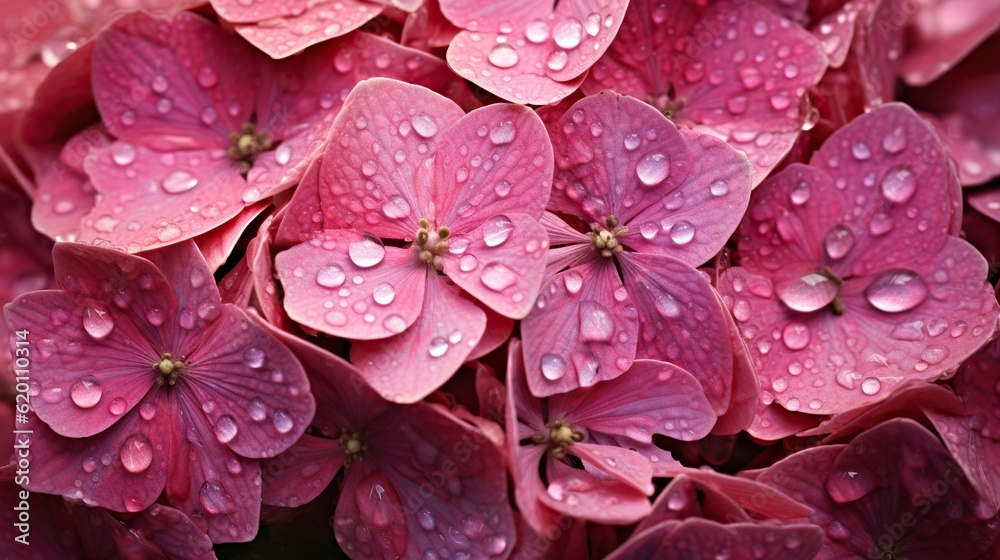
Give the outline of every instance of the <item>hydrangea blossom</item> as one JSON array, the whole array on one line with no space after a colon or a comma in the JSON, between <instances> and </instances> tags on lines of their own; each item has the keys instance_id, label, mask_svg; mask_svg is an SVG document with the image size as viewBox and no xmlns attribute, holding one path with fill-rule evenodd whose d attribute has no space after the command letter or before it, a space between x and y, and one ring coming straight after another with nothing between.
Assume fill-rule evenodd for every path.
<instances>
[{"instance_id":1,"label":"hydrangea blossom","mask_svg":"<svg viewBox=\"0 0 1000 560\"><path fill-rule=\"evenodd\" d=\"M955 236L960 218L958 181L932 128L904 106L892 103L875 110L832 135L807 165L793 164L758 188L741 230L739 247L740 265L721 272L718 284L751 350L762 381L761 403L812 414L830 414L884 398L907 379L938 379L954 371L960 363L996 333L999 306L986 280L985 261L969 244ZM753 429L758 436L779 435L785 428L759 421Z\"/></svg>"},{"instance_id":2,"label":"hydrangea blossom","mask_svg":"<svg viewBox=\"0 0 1000 560\"><path fill-rule=\"evenodd\" d=\"M455 103L424 88L387 79L370 79L353 89L334 125L329 149L296 192L277 237L297 245L277 255L274 261L285 293L284 308L292 319L309 328L355 340L350 354L366 379L383 397L400 402L416 402L442 384L458 369L483 336L487 316L470 298L507 317L520 318L529 312L539 290L549 243L538 220L551 188L552 160L550 144L540 119L527 108L508 104L488 106L465 115Z\"/></svg>"},{"instance_id":3,"label":"hydrangea blossom","mask_svg":"<svg viewBox=\"0 0 1000 560\"><path fill-rule=\"evenodd\" d=\"M33 399L30 490L59 494L118 512L137 512L146 509L166 491L166 501L192 518L216 542L245 541L256 535L260 492L260 458L273 457L295 442L307 426L316 408L302 367L288 349L254 324L236 307L222 303L206 263L190 241L140 257L80 244L59 243L52 253L59 290L26 293L4 308L7 326L29 330L37 346L30 391Z\"/></svg>"}]
</instances>

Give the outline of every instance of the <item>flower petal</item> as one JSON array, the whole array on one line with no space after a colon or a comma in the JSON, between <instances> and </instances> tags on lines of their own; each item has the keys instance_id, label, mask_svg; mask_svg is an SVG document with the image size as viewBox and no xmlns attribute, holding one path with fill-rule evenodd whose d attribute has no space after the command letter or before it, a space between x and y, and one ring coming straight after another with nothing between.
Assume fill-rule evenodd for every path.
<instances>
[{"instance_id":1,"label":"flower petal","mask_svg":"<svg viewBox=\"0 0 1000 560\"><path fill-rule=\"evenodd\" d=\"M250 43L274 59L282 59L298 53L310 46L348 33L362 26L378 16L384 8L383 4L361 0L339 0L335 3L327 2L309 2L302 0L295 0L297 5L293 13L255 21L254 24L239 24L234 26L237 32ZM249 15L240 14L235 17L248 20Z\"/></svg>"},{"instance_id":2,"label":"flower petal","mask_svg":"<svg viewBox=\"0 0 1000 560\"><path fill-rule=\"evenodd\" d=\"M262 462L261 467L263 480L262 501L266 504L284 507L297 507L311 501L320 495L341 468L346 457L344 449L336 440L304 434L298 441L278 456Z\"/></svg>"}]
</instances>

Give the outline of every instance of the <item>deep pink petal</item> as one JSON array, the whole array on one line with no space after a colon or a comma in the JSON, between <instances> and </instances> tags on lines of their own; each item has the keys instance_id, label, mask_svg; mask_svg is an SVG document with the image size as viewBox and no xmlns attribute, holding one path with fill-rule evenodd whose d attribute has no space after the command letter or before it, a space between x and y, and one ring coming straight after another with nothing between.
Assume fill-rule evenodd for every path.
<instances>
[{"instance_id":1,"label":"deep pink petal","mask_svg":"<svg viewBox=\"0 0 1000 560\"><path fill-rule=\"evenodd\" d=\"M432 271L428 270L422 310L413 324L400 334L379 340L357 341L351 347L351 359L367 382L388 401L412 403L419 401L438 388L456 372L479 342L486 327L486 316L476 305L461 297L456 289L449 285Z\"/></svg>"},{"instance_id":2,"label":"deep pink petal","mask_svg":"<svg viewBox=\"0 0 1000 560\"><path fill-rule=\"evenodd\" d=\"M505 316L518 319L528 314L539 292L545 268L548 244L544 228L531 216L518 213L499 214L485 220L474 230L457 234L448 240L448 252L441 255L445 274L464 290L493 310Z\"/></svg>"},{"instance_id":3,"label":"deep pink petal","mask_svg":"<svg viewBox=\"0 0 1000 560\"><path fill-rule=\"evenodd\" d=\"M339 0L335 2L326 1L316 2L296 1L297 7L292 13L256 21L256 24L236 25L235 29L247 41L274 59L282 59L298 53L310 46L338 36L344 35L360 27L379 15L385 6L378 3L361 0ZM250 16L237 15L242 20Z\"/></svg>"},{"instance_id":4,"label":"deep pink petal","mask_svg":"<svg viewBox=\"0 0 1000 560\"><path fill-rule=\"evenodd\" d=\"M426 267L419 263L414 250L383 246L374 236L349 230L334 230L312 242L302 243L275 256L275 266L285 291L284 307L290 317L297 322L329 334L360 340L384 338L403 332L417 319L423 308L424 293L428 274ZM362 267L352 260L351 254L357 255Z\"/></svg>"},{"instance_id":5,"label":"deep pink petal","mask_svg":"<svg viewBox=\"0 0 1000 560\"><path fill-rule=\"evenodd\" d=\"M937 0L921 4L908 22L910 42L898 63L899 72L908 83L914 85L924 85L939 77L971 51L984 39L995 33L1000 23L1000 4L994 0L985 1L953 0Z\"/></svg>"},{"instance_id":6,"label":"deep pink petal","mask_svg":"<svg viewBox=\"0 0 1000 560\"><path fill-rule=\"evenodd\" d=\"M827 57L831 68L838 68L843 65L851 47L855 32L856 22L862 14L866 14L870 2L846 2L834 11L828 14L811 26L811 30L819 40Z\"/></svg>"},{"instance_id":7,"label":"deep pink petal","mask_svg":"<svg viewBox=\"0 0 1000 560\"><path fill-rule=\"evenodd\" d=\"M731 395L733 356L723 309L705 276L684 263L667 256L626 252L619 255L626 287L639 313L640 333L636 357L669 361L691 373L701 384L714 410L721 415L728 408Z\"/></svg>"},{"instance_id":8,"label":"deep pink petal","mask_svg":"<svg viewBox=\"0 0 1000 560\"><path fill-rule=\"evenodd\" d=\"M757 411L760 385L756 369L753 364L751 355L731 314L726 312L725 316L730 332L730 340L733 350L733 372L731 396L728 410L724 414L719 416L712 431L713 435L731 435L748 428L753 421ZM721 295L716 294L721 300Z\"/></svg>"},{"instance_id":9,"label":"deep pink petal","mask_svg":"<svg viewBox=\"0 0 1000 560\"><path fill-rule=\"evenodd\" d=\"M262 501L267 504L285 507L297 507L313 500L324 490L343 465L346 456L343 447L335 440L305 434L293 445L279 455L261 463L261 469L264 482L262 493Z\"/></svg>"},{"instance_id":10,"label":"deep pink petal","mask_svg":"<svg viewBox=\"0 0 1000 560\"><path fill-rule=\"evenodd\" d=\"M209 560L215 558L212 543L208 536L201 532L188 516L173 508L154 503L150 508L129 520L127 526L107 516L106 524L112 531L121 553L127 560L137 560L141 558L149 558L147 551L151 549L167 558L175 558L179 560Z\"/></svg>"},{"instance_id":11,"label":"deep pink petal","mask_svg":"<svg viewBox=\"0 0 1000 560\"><path fill-rule=\"evenodd\" d=\"M579 442L572 444L570 450L572 454L582 460L591 470L596 469L613 478L630 486L635 489L648 495L653 493L652 479L653 470L648 459L637 452L617 446L602 445Z\"/></svg>"},{"instance_id":12,"label":"deep pink petal","mask_svg":"<svg viewBox=\"0 0 1000 560\"><path fill-rule=\"evenodd\" d=\"M558 274L544 285L533 311L521 322L521 331L524 337L524 357L528 385L534 395L542 397L616 378L630 366L634 357L639 328L637 312L611 260L601 258Z\"/></svg>"},{"instance_id":13,"label":"deep pink petal","mask_svg":"<svg viewBox=\"0 0 1000 560\"><path fill-rule=\"evenodd\" d=\"M560 461L548 460L547 467L548 486L545 492L539 495L539 500L548 507L565 515L601 523L622 524L633 523L648 514L651 508L647 495L631 486L606 476L598 477L586 471L572 468Z\"/></svg>"},{"instance_id":14,"label":"deep pink petal","mask_svg":"<svg viewBox=\"0 0 1000 560\"><path fill-rule=\"evenodd\" d=\"M813 512L811 508L800 503L773 488L752 479L727 475L707 470L695 470L685 475L696 481L698 486L718 492L732 499L746 510L771 519L789 519L807 516Z\"/></svg>"},{"instance_id":15,"label":"deep pink petal","mask_svg":"<svg viewBox=\"0 0 1000 560\"><path fill-rule=\"evenodd\" d=\"M176 307L174 308L180 329L174 328L174 334L181 333L176 342L189 339L187 331L200 332L219 316L221 309L221 298L218 286L214 283L213 273L195 243L189 241L165 248L145 253L145 258L149 260L166 280L176 298ZM146 300L160 299L163 295L143 293ZM151 290L143 285L147 280L140 276L138 280L140 288ZM119 267L126 270L124 264Z\"/></svg>"},{"instance_id":16,"label":"deep pink petal","mask_svg":"<svg viewBox=\"0 0 1000 560\"><path fill-rule=\"evenodd\" d=\"M159 20L137 12L118 20L95 40L93 70L95 100L108 129L118 138L149 147L172 149L227 148L230 133L238 133L253 111L253 102L244 101L247 92L256 90L257 66L265 60L218 26L193 13L180 13L167 20Z\"/></svg>"},{"instance_id":17,"label":"deep pink petal","mask_svg":"<svg viewBox=\"0 0 1000 560\"><path fill-rule=\"evenodd\" d=\"M771 560L811 560L820 548L823 534L817 527L804 524L782 527L749 523L741 523L725 525L698 518L692 518L682 522L670 521L652 527L634 536L607 558L613 560L653 557L681 557L693 560L713 560L723 555L734 560L766 559Z\"/></svg>"},{"instance_id":18,"label":"deep pink petal","mask_svg":"<svg viewBox=\"0 0 1000 560\"><path fill-rule=\"evenodd\" d=\"M216 271L225 264L243 235L255 219L270 206L270 201L263 201L245 208L232 220L195 238L196 243L208 263L211 270Z\"/></svg>"},{"instance_id":19,"label":"deep pink petal","mask_svg":"<svg viewBox=\"0 0 1000 560\"><path fill-rule=\"evenodd\" d=\"M525 107L508 104L497 104L478 109L463 117L441 136L434 161L434 181L431 186L431 194L434 205L434 217L438 226L447 226L456 232L464 232L479 226L496 214L521 213L536 219L541 216L551 189L553 167L551 145L542 122L534 112Z\"/></svg>"}]
</instances>

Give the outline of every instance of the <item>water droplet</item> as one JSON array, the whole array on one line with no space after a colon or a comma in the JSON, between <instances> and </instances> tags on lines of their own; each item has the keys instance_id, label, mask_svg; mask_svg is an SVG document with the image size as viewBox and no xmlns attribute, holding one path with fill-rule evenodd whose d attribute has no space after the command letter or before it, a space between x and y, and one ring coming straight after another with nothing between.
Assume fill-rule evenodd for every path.
<instances>
[{"instance_id":1,"label":"water droplet","mask_svg":"<svg viewBox=\"0 0 1000 560\"><path fill-rule=\"evenodd\" d=\"M490 131L489 138L494 145L503 145L511 143L514 139L515 135L515 128L512 121L504 121Z\"/></svg>"},{"instance_id":2,"label":"water droplet","mask_svg":"<svg viewBox=\"0 0 1000 560\"><path fill-rule=\"evenodd\" d=\"M872 377L865 379L862 383L861 388L863 393L867 395L874 395L880 391L881 387L880 381L877 378Z\"/></svg>"},{"instance_id":3,"label":"water droplet","mask_svg":"<svg viewBox=\"0 0 1000 560\"><path fill-rule=\"evenodd\" d=\"M132 473L139 473L144 471L151 465L153 457L153 448L148 438L142 434L137 433L131 435L124 441L119 455L121 462L125 469Z\"/></svg>"},{"instance_id":4,"label":"water droplet","mask_svg":"<svg viewBox=\"0 0 1000 560\"><path fill-rule=\"evenodd\" d=\"M829 278L822 274L814 272L806 273L793 273L785 275L775 283L775 291L778 297L793 311L808 312L819 310L832 302L839 292L838 286Z\"/></svg>"},{"instance_id":5,"label":"water droplet","mask_svg":"<svg viewBox=\"0 0 1000 560\"><path fill-rule=\"evenodd\" d=\"M865 290L865 297L873 307L882 311L893 313L903 312L914 308L926 299L928 291L925 283L922 277L916 273L905 269L893 269L880 273Z\"/></svg>"},{"instance_id":6,"label":"water droplet","mask_svg":"<svg viewBox=\"0 0 1000 560\"><path fill-rule=\"evenodd\" d=\"M842 370L837 373L836 380L842 386L848 389L853 389L861 379L861 375L851 370Z\"/></svg>"},{"instance_id":7,"label":"water droplet","mask_svg":"<svg viewBox=\"0 0 1000 560\"><path fill-rule=\"evenodd\" d=\"M349 246L348 253L353 263L360 268L369 268L378 264L384 259L385 253L385 249L381 240L377 237L369 233L365 233L360 240L352 241Z\"/></svg>"},{"instance_id":8,"label":"water droplet","mask_svg":"<svg viewBox=\"0 0 1000 560\"><path fill-rule=\"evenodd\" d=\"M678 245L685 245L690 242L691 242L695 234L695 227L689 222L685 220L680 220L671 226L669 234L672 241Z\"/></svg>"},{"instance_id":9,"label":"water droplet","mask_svg":"<svg viewBox=\"0 0 1000 560\"><path fill-rule=\"evenodd\" d=\"M930 345L921 354L920 359L928 364L935 365L940 363L951 353L947 347L939 345Z\"/></svg>"},{"instance_id":10,"label":"water droplet","mask_svg":"<svg viewBox=\"0 0 1000 560\"><path fill-rule=\"evenodd\" d=\"M575 270L570 270L565 273L563 277L563 281L567 291L571 294L577 294L582 288L584 280L582 275Z\"/></svg>"},{"instance_id":11,"label":"water droplet","mask_svg":"<svg viewBox=\"0 0 1000 560\"><path fill-rule=\"evenodd\" d=\"M156 413L156 409L154 404L150 402L147 402L140 405L140 415L143 419L148 421L153 419Z\"/></svg>"},{"instance_id":12,"label":"water droplet","mask_svg":"<svg viewBox=\"0 0 1000 560\"><path fill-rule=\"evenodd\" d=\"M571 49L576 47L580 44L582 37L582 25L580 21L572 16L557 23L553 29L553 37L555 42L560 48L567 49Z\"/></svg>"},{"instance_id":13,"label":"water droplet","mask_svg":"<svg viewBox=\"0 0 1000 560\"><path fill-rule=\"evenodd\" d=\"M825 250L830 259L837 260L842 258L848 254L854 246L855 242L855 238L850 228L843 224L837 224L828 231L824 239L824 244Z\"/></svg>"},{"instance_id":14,"label":"water droplet","mask_svg":"<svg viewBox=\"0 0 1000 560\"><path fill-rule=\"evenodd\" d=\"M710 191L713 196L722 196L728 193L728 187L727 183L723 180L719 180L714 182L710 186Z\"/></svg>"},{"instance_id":15,"label":"water droplet","mask_svg":"<svg viewBox=\"0 0 1000 560\"><path fill-rule=\"evenodd\" d=\"M491 263L483 268L481 278L481 282L489 289L499 292L515 284L517 280L516 274L506 266L500 263Z\"/></svg>"},{"instance_id":16,"label":"water droplet","mask_svg":"<svg viewBox=\"0 0 1000 560\"><path fill-rule=\"evenodd\" d=\"M659 153L652 153L644 156L636 165L636 173L640 181L647 186L654 186L665 180L669 173L669 159L665 154Z\"/></svg>"},{"instance_id":17,"label":"water droplet","mask_svg":"<svg viewBox=\"0 0 1000 560\"><path fill-rule=\"evenodd\" d=\"M806 347L810 340L810 331L806 324L799 322L790 322L784 328L782 332L782 339L786 347L792 350L800 350Z\"/></svg>"},{"instance_id":18,"label":"water droplet","mask_svg":"<svg viewBox=\"0 0 1000 560\"><path fill-rule=\"evenodd\" d=\"M265 353L259 348L251 347L246 350L243 355L244 362L249 368L257 369L263 366L265 357Z\"/></svg>"},{"instance_id":19,"label":"water droplet","mask_svg":"<svg viewBox=\"0 0 1000 560\"><path fill-rule=\"evenodd\" d=\"M198 184L199 180L188 172L180 170L174 170L161 181L161 185L164 191L171 194L179 194L190 190Z\"/></svg>"},{"instance_id":20,"label":"water droplet","mask_svg":"<svg viewBox=\"0 0 1000 560\"><path fill-rule=\"evenodd\" d=\"M625 136L623 140L624 146L627 150L632 151L638 148L641 142L639 135L635 133L630 133Z\"/></svg>"},{"instance_id":21,"label":"water droplet","mask_svg":"<svg viewBox=\"0 0 1000 560\"><path fill-rule=\"evenodd\" d=\"M283 410L279 410L273 415L272 421L275 428L279 433L284 434L289 432L293 427L293 422L287 411Z\"/></svg>"},{"instance_id":22,"label":"water droplet","mask_svg":"<svg viewBox=\"0 0 1000 560\"><path fill-rule=\"evenodd\" d=\"M890 170L884 177L881 183L881 190L884 197L891 202L900 203L906 202L914 194L916 187L916 181L911 171L907 167L899 166Z\"/></svg>"},{"instance_id":23,"label":"water droplet","mask_svg":"<svg viewBox=\"0 0 1000 560\"><path fill-rule=\"evenodd\" d=\"M492 48L488 56L490 63L499 68L511 68L517 64L519 57L514 47L507 43L499 43Z\"/></svg>"},{"instance_id":24,"label":"water droplet","mask_svg":"<svg viewBox=\"0 0 1000 560\"><path fill-rule=\"evenodd\" d=\"M444 355L449 348L449 344L447 340L439 335L431 339L428 351L431 356L436 358Z\"/></svg>"},{"instance_id":25,"label":"water droplet","mask_svg":"<svg viewBox=\"0 0 1000 560\"><path fill-rule=\"evenodd\" d=\"M474 255L468 254L469 255L464 255L460 258L459 263L460 270L463 272L470 272L474 270L478 267L478 260Z\"/></svg>"},{"instance_id":26,"label":"water droplet","mask_svg":"<svg viewBox=\"0 0 1000 560\"><path fill-rule=\"evenodd\" d=\"M317 272L316 281L318 285L328 288L336 288L340 286L345 282L346 276L345 271L338 265L332 264L322 268Z\"/></svg>"},{"instance_id":27,"label":"water droplet","mask_svg":"<svg viewBox=\"0 0 1000 560\"><path fill-rule=\"evenodd\" d=\"M541 357L540 366L542 373L545 378L553 381L561 378L566 373L566 362L562 357L555 354L545 354Z\"/></svg>"},{"instance_id":28,"label":"water droplet","mask_svg":"<svg viewBox=\"0 0 1000 560\"><path fill-rule=\"evenodd\" d=\"M484 241L487 246L492 247L496 247L504 243L509 237L513 229L513 225L510 219L502 215L494 217L485 224L483 230Z\"/></svg>"},{"instance_id":29,"label":"water droplet","mask_svg":"<svg viewBox=\"0 0 1000 560\"><path fill-rule=\"evenodd\" d=\"M568 63L568 55L565 51L557 50L551 53L547 61L547 65L551 71L561 71Z\"/></svg>"},{"instance_id":30,"label":"water droplet","mask_svg":"<svg viewBox=\"0 0 1000 560\"><path fill-rule=\"evenodd\" d=\"M234 511L235 505L232 499L221 486L206 481L202 486L199 493L200 502L207 512L214 515L217 515Z\"/></svg>"},{"instance_id":31,"label":"water droplet","mask_svg":"<svg viewBox=\"0 0 1000 560\"><path fill-rule=\"evenodd\" d=\"M433 118L425 113L419 113L411 118L411 123L415 132L420 136L424 138L430 138L434 136L438 130L437 125Z\"/></svg>"},{"instance_id":32,"label":"water droplet","mask_svg":"<svg viewBox=\"0 0 1000 560\"><path fill-rule=\"evenodd\" d=\"M405 319L399 314L394 313L387 316L383 321L383 327L389 331L397 334L403 332L407 326Z\"/></svg>"},{"instance_id":33,"label":"water droplet","mask_svg":"<svg viewBox=\"0 0 1000 560\"><path fill-rule=\"evenodd\" d=\"M436 524L432 513L428 509L423 509L417 513L418 522L424 530L431 531L435 529Z\"/></svg>"},{"instance_id":34,"label":"water droplet","mask_svg":"<svg viewBox=\"0 0 1000 560\"><path fill-rule=\"evenodd\" d=\"M494 192L499 196L504 197L508 196L511 191L512 186L510 182L506 180L501 180L496 184L494 188Z\"/></svg>"},{"instance_id":35,"label":"water droplet","mask_svg":"<svg viewBox=\"0 0 1000 560\"><path fill-rule=\"evenodd\" d=\"M584 28L587 34L594 38L600 31L601 17L599 13L590 13L587 17L584 23Z\"/></svg>"},{"instance_id":36,"label":"water droplet","mask_svg":"<svg viewBox=\"0 0 1000 560\"><path fill-rule=\"evenodd\" d=\"M790 191L790 198L791 202L796 205L801 205L805 203L809 200L811 193L809 185L806 181L801 181Z\"/></svg>"},{"instance_id":37,"label":"water droplet","mask_svg":"<svg viewBox=\"0 0 1000 560\"><path fill-rule=\"evenodd\" d=\"M234 419L228 415L224 415L219 417L215 424L215 435L220 443L228 443L234 439L238 432L238 427Z\"/></svg>"},{"instance_id":38,"label":"water droplet","mask_svg":"<svg viewBox=\"0 0 1000 560\"><path fill-rule=\"evenodd\" d=\"M583 301L580 306L579 310L580 328L580 338L584 341L610 341L614 332L614 324L611 311L603 306L592 301Z\"/></svg>"},{"instance_id":39,"label":"water droplet","mask_svg":"<svg viewBox=\"0 0 1000 560\"><path fill-rule=\"evenodd\" d=\"M211 88L217 84L217 77L214 71L208 67L204 67L199 70L197 78L199 85L204 88Z\"/></svg>"},{"instance_id":40,"label":"water droplet","mask_svg":"<svg viewBox=\"0 0 1000 560\"><path fill-rule=\"evenodd\" d=\"M201 121L206 125L212 125L217 120L218 116L216 110L212 107L206 107L201 111L200 116Z\"/></svg>"},{"instance_id":41,"label":"water droplet","mask_svg":"<svg viewBox=\"0 0 1000 560\"><path fill-rule=\"evenodd\" d=\"M548 39L549 35L549 27L546 21L539 19L535 19L528 23L525 28L525 37L531 42L537 44L541 43Z\"/></svg>"},{"instance_id":42,"label":"water droplet","mask_svg":"<svg viewBox=\"0 0 1000 560\"><path fill-rule=\"evenodd\" d=\"M905 149L907 144L903 128L899 127L894 130L883 137L882 144L883 149L890 154L896 154Z\"/></svg>"},{"instance_id":43,"label":"water droplet","mask_svg":"<svg viewBox=\"0 0 1000 560\"><path fill-rule=\"evenodd\" d=\"M123 166L128 165L135 160L137 153L135 146L131 144L123 142L117 142L111 147L113 161L117 164Z\"/></svg>"},{"instance_id":44,"label":"water droplet","mask_svg":"<svg viewBox=\"0 0 1000 560\"><path fill-rule=\"evenodd\" d=\"M103 394L102 386L97 379L91 376L87 376L75 382L71 388L70 395L74 404L81 408L91 408L99 402Z\"/></svg>"},{"instance_id":45,"label":"water droplet","mask_svg":"<svg viewBox=\"0 0 1000 560\"><path fill-rule=\"evenodd\" d=\"M852 147L852 154L857 160L861 161L868 160L871 156L871 151L869 145L862 141L860 141L855 143Z\"/></svg>"},{"instance_id":46,"label":"water droplet","mask_svg":"<svg viewBox=\"0 0 1000 560\"><path fill-rule=\"evenodd\" d=\"M84 312L82 321L84 328L89 335L97 340L101 340L110 334L114 327L114 322L106 307L98 303L94 303L87 306Z\"/></svg>"},{"instance_id":47,"label":"water droplet","mask_svg":"<svg viewBox=\"0 0 1000 560\"><path fill-rule=\"evenodd\" d=\"M267 411L266 406L260 398L255 397L249 401L247 408L248 414L252 420L259 422L265 420Z\"/></svg>"},{"instance_id":48,"label":"water droplet","mask_svg":"<svg viewBox=\"0 0 1000 560\"><path fill-rule=\"evenodd\" d=\"M373 291L373 298L376 303L380 305L389 305L394 299L395 295L395 291L392 285L386 282L383 282L375 287Z\"/></svg>"},{"instance_id":49,"label":"water droplet","mask_svg":"<svg viewBox=\"0 0 1000 560\"><path fill-rule=\"evenodd\" d=\"M275 159L278 164L282 165L286 165L290 161L291 155L291 149L287 144L283 144L275 150Z\"/></svg>"}]
</instances>

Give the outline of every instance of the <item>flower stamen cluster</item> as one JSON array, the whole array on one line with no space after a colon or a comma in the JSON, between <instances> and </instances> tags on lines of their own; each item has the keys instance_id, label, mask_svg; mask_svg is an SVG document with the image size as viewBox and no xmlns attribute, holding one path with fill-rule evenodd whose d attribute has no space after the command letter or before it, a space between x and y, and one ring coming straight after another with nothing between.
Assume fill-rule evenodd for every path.
<instances>
[{"instance_id":1,"label":"flower stamen cluster","mask_svg":"<svg viewBox=\"0 0 1000 560\"><path fill-rule=\"evenodd\" d=\"M351 432L344 428L338 440L344 450L346 455L344 463L344 467L348 469L353 461L364 461L364 453L368 450L369 446L363 442L361 432Z\"/></svg>"},{"instance_id":2,"label":"flower stamen cluster","mask_svg":"<svg viewBox=\"0 0 1000 560\"><path fill-rule=\"evenodd\" d=\"M595 248L600 252L603 257L611 257L621 253L624 249L617 237L628 234L628 228L620 224L615 216L611 215L606 217L605 222L605 228L596 224L592 224L592 230L588 235L593 238Z\"/></svg>"},{"instance_id":3,"label":"flower stamen cluster","mask_svg":"<svg viewBox=\"0 0 1000 560\"><path fill-rule=\"evenodd\" d=\"M431 264L439 272L443 270L443 261L440 255L449 249L446 240L450 235L450 228L443 226L439 227L437 231L433 231L428 220L423 218L419 220L419 228L416 232L414 246L418 253L418 257L421 262Z\"/></svg>"},{"instance_id":4,"label":"flower stamen cluster","mask_svg":"<svg viewBox=\"0 0 1000 560\"><path fill-rule=\"evenodd\" d=\"M561 420L557 420L547 425L548 430L545 434L540 433L536 434L532 437L532 442L538 444L548 444L553 457L560 460L566 457L568 448L573 444L582 440L582 434L574 429L569 423Z\"/></svg>"},{"instance_id":5,"label":"flower stamen cluster","mask_svg":"<svg viewBox=\"0 0 1000 560\"><path fill-rule=\"evenodd\" d=\"M183 358L180 360L174 360L170 352L162 352L160 361L152 363L152 369L160 374L156 380L159 385L164 385L173 386L183 375L186 367Z\"/></svg>"},{"instance_id":6,"label":"flower stamen cluster","mask_svg":"<svg viewBox=\"0 0 1000 560\"><path fill-rule=\"evenodd\" d=\"M243 124L239 133L231 133L230 138L231 145L228 150L228 155L240 163L240 173L245 176L251 168L258 153L269 150L273 147L273 143L265 134L256 132L256 126L249 122Z\"/></svg>"}]
</instances>

